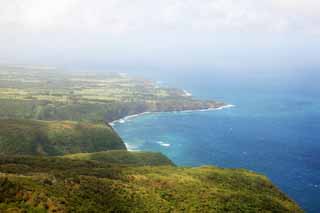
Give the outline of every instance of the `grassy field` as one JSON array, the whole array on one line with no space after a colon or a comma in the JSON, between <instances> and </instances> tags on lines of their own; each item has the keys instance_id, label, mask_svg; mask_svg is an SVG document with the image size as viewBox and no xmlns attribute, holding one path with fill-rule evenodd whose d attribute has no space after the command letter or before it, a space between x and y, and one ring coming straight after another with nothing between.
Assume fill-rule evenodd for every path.
<instances>
[{"instance_id":1,"label":"grassy field","mask_svg":"<svg viewBox=\"0 0 320 213\"><path fill-rule=\"evenodd\" d=\"M28 157L0 156L0 212L20 212L24 210L30 212L130 212L288 212L293 213L302 211L298 206L281 192L265 177L245 170L229 169L223 169L209 166L196 168L185 168L170 166L128 166L104 162L66 159L53 157Z\"/></svg>"}]
</instances>

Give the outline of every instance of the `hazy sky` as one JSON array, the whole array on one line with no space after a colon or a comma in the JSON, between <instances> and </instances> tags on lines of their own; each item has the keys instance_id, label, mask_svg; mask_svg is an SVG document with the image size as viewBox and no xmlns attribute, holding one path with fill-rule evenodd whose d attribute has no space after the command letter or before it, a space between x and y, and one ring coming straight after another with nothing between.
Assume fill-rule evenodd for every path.
<instances>
[{"instance_id":1,"label":"hazy sky","mask_svg":"<svg viewBox=\"0 0 320 213\"><path fill-rule=\"evenodd\" d=\"M221 69L255 69L281 67L290 69L307 66L314 67L320 67L320 63L318 59L320 47L320 1L316 0L165 0L158 1L142 0L13 0L0 0L0 63L15 63L60 65L70 67L78 67L114 69L177 69L182 70L206 67Z\"/></svg>"}]
</instances>

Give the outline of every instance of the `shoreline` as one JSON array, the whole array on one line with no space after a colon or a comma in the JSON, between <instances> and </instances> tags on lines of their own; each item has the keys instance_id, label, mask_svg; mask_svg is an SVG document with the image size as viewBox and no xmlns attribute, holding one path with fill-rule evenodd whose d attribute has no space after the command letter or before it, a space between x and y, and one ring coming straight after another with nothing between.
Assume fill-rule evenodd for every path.
<instances>
[{"instance_id":1,"label":"shoreline","mask_svg":"<svg viewBox=\"0 0 320 213\"><path fill-rule=\"evenodd\" d=\"M185 110L171 111L162 111L148 112L150 111L135 114L126 116L122 118L109 122L108 124L113 127L116 123L124 123L128 120L132 118L138 117L142 116L146 114L167 113L185 113L198 112L213 111L217 110L221 110L229 108L235 107L235 105L229 104L226 105L218 107L214 107L205 109Z\"/></svg>"}]
</instances>

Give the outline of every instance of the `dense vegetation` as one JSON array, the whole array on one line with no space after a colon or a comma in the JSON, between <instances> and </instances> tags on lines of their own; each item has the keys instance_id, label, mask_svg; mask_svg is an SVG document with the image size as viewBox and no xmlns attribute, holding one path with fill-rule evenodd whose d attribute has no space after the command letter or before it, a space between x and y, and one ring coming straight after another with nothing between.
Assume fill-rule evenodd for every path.
<instances>
[{"instance_id":1,"label":"dense vegetation","mask_svg":"<svg viewBox=\"0 0 320 213\"><path fill-rule=\"evenodd\" d=\"M99 124L81 123L69 121L48 121L26 120L2 120L0 122L0 154L12 154L35 155L60 155L72 153L87 152L94 152L119 149L127 149L119 136L114 131L111 127L104 124Z\"/></svg>"},{"instance_id":2,"label":"dense vegetation","mask_svg":"<svg viewBox=\"0 0 320 213\"><path fill-rule=\"evenodd\" d=\"M245 170L223 169L214 167L182 168L170 166L136 167L113 164L95 161L73 160L51 157L24 157L0 156L0 169L2 173L0 177L0 211L17 212L23 210L31 212L44 212L48 211L63 212L288 212L292 213L301 211L298 206L275 187L265 177Z\"/></svg>"},{"instance_id":3,"label":"dense vegetation","mask_svg":"<svg viewBox=\"0 0 320 213\"><path fill-rule=\"evenodd\" d=\"M167 157L160 153L144 152L131 152L123 150L110 150L112 151L107 151L92 153L83 153L64 155L65 158L81 160L90 160L103 162L117 164L122 164L138 166L145 166L150 165L148 166L154 165L152 166L167 165L174 165L171 160L170 161Z\"/></svg>"}]
</instances>

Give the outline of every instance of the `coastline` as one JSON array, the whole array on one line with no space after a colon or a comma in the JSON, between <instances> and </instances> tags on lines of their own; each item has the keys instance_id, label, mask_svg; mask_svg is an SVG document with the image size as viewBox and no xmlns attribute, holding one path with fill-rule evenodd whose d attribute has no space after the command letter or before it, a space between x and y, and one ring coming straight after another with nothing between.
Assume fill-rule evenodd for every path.
<instances>
[{"instance_id":1,"label":"coastline","mask_svg":"<svg viewBox=\"0 0 320 213\"><path fill-rule=\"evenodd\" d=\"M171 111L162 111L148 112L150 111L135 114L129 115L119 119L109 122L109 125L113 127L116 123L124 123L130 119L137 117L138 117L142 116L146 114L167 113L184 113L199 112L210 111L221 110L229 108L235 107L235 105L229 104L218 107L213 107L205 109L199 109L189 110Z\"/></svg>"}]
</instances>

